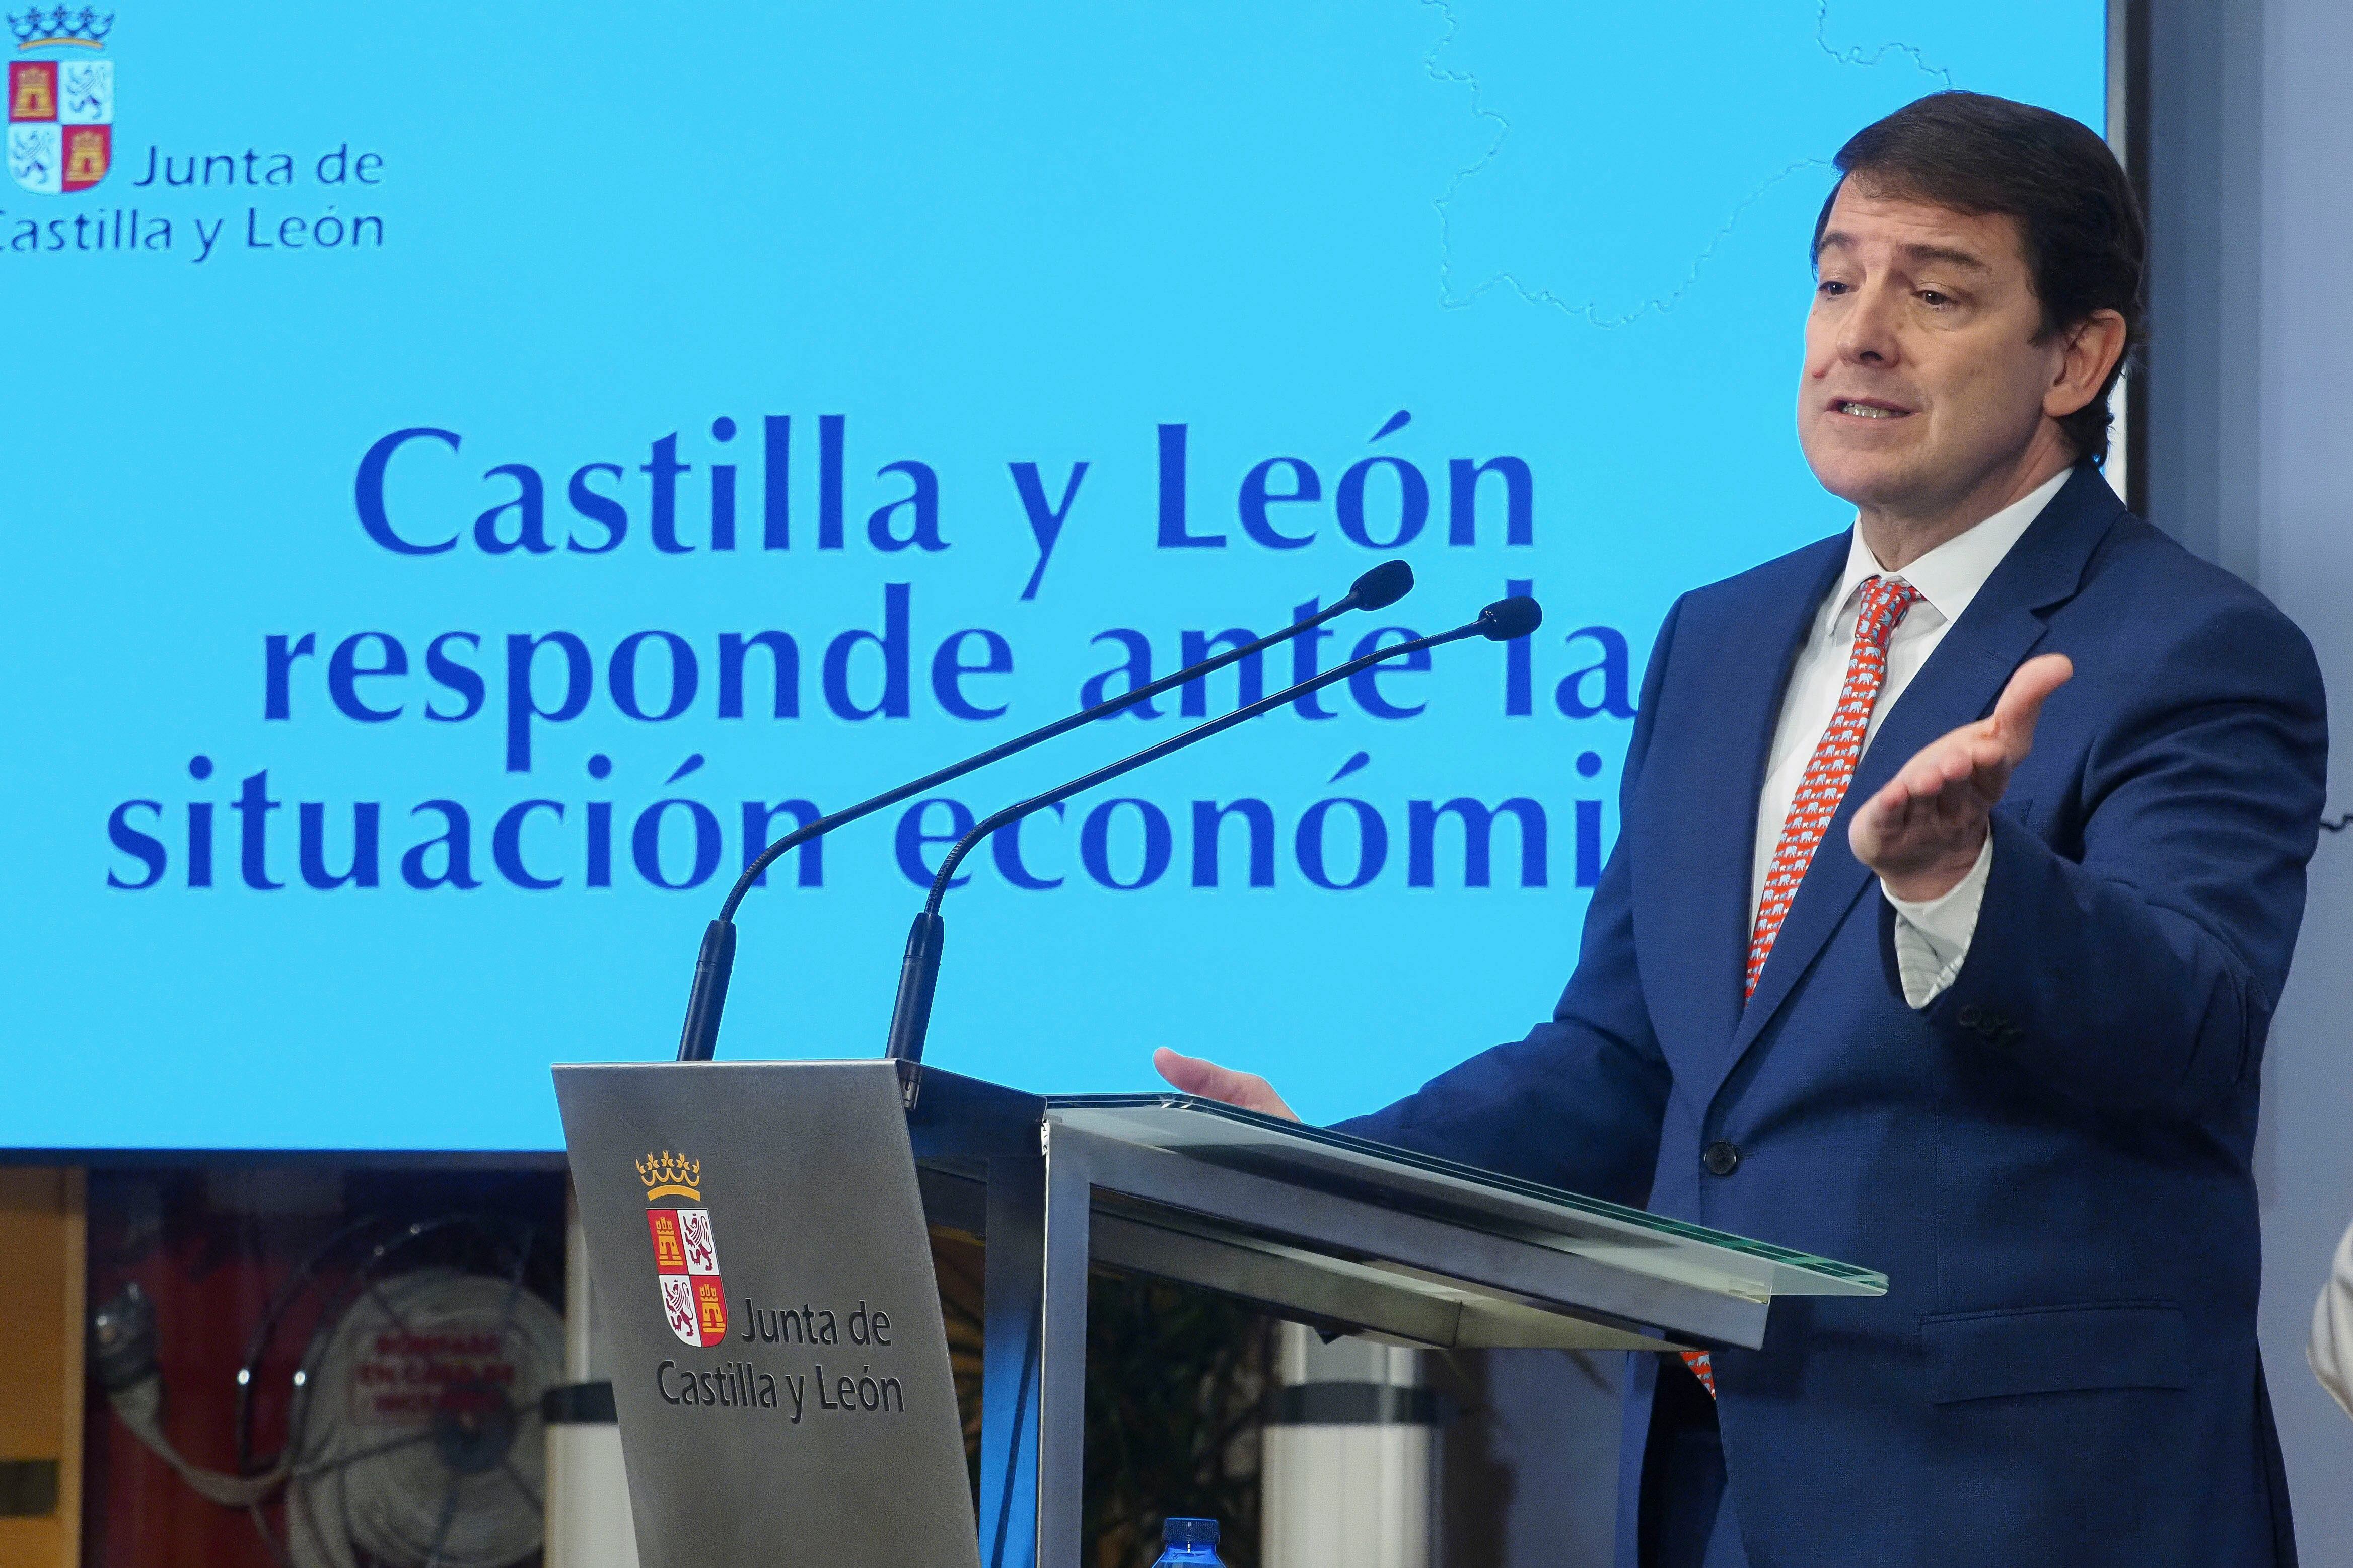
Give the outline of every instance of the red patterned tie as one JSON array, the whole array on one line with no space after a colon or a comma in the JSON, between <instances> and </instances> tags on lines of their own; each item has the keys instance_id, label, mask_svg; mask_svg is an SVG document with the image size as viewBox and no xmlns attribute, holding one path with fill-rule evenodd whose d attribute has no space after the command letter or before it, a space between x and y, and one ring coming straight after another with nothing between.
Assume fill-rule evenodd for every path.
<instances>
[{"instance_id":1,"label":"red patterned tie","mask_svg":"<svg viewBox=\"0 0 2353 1568\"><path fill-rule=\"evenodd\" d=\"M1864 580L1850 662L1832 719L1814 751L1785 818L1757 910L1746 963L1744 995L1751 995L1807 869L1853 777L1885 678L1889 638L1920 594L1908 584L1874 575ZM1716 1390L1707 1352L1684 1352L1683 1359L1714 1396Z\"/></svg>"}]
</instances>

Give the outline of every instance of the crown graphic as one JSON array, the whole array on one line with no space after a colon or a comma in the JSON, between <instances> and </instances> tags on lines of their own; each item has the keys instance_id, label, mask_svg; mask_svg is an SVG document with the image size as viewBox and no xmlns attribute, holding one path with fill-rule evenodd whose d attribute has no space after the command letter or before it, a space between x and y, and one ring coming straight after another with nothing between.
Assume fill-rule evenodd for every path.
<instances>
[{"instance_id":1,"label":"crown graphic","mask_svg":"<svg viewBox=\"0 0 2353 1568\"><path fill-rule=\"evenodd\" d=\"M7 13L6 21L21 49L65 43L88 47L100 47L116 22L114 12L100 12L90 6L74 7L60 5L47 9L36 5L20 14Z\"/></svg>"},{"instance_id":2,"label":"crown graphic","mask_svg":"<svg viewBox=\"0 0 2353 1568\"><path fill-rule=\"evenodd\" d=\"M634 1163L647 1191L648 1199L671 1195L700 1201L700 1161L664 1152Z\"/></svg>"}]
</instances>

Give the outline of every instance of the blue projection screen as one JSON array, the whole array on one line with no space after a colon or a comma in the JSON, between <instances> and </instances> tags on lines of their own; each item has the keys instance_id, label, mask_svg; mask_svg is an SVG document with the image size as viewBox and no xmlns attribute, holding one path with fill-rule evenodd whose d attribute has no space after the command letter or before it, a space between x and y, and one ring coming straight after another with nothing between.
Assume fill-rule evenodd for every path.
<instances>
[{"instance_id":1,"label":"blue projection screen","mask_svg":"<svg viewBox=\"0 0 2353 1568\"><path fill-rule=\"evenodd\" d=\"M2094 0L1717 0L1652 8L1539 0L1187 5L711 4L659 17L635 5L174 7L126 0L111 12L13 15L0 268L9 306L5 475L5 1064L0 1145L41 1148L553 1149L552 1061L668 1056L702 925L759 839L1178 665L1236 628L1267 633L1393 554L1421 579L1402 605L860 824L781 868L746 902L723 1056L861 1056L881 1050L904 931L946 840L976 816L1399 632L1440 630L1510 590L1540 596L1548 620L1529 644L1459 646L1251 724L1002 837L952 898L931 1060L1039 1089L1141 1088L1160 1043L1252 1066L1318 1119L1368 1108L1545 1016L1571 964L1651 637L1673 595L1846 525L1804 469L1791 430L1810 225L1844 137L1918 94L1957 84L2102 120L2105 8Z\"/></svg>"}]
</instances>

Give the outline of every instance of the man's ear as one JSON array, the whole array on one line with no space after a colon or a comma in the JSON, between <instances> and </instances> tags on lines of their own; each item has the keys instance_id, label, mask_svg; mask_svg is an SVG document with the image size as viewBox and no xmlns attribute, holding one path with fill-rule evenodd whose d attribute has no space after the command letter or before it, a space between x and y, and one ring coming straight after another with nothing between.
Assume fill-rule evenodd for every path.
<instances>
[{"instance_id":1,"label":"man's ear","mask_svg":"<svg viewBox=\"0 0 2353 1568\"><path fill-rule=\"evenodd\" d=\"M2066 333L2064 353L2056 377L2045 394L2044 411L2052 419L2063 419L2089 405L2100 393L2125 350L2129 332L2122 314L2111 308L2094 311Z\"/></svg>"}]
</instances>

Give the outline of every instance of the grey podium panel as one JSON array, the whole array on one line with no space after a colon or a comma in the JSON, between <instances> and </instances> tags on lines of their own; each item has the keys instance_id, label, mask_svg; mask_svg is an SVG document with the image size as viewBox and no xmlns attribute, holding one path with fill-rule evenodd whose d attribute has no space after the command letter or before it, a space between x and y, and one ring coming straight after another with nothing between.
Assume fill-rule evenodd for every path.
<instances>
[{"instance_id":1,"label":"grey podium panel","mask_svg":"<svg viewBox=\"0 0 2353 1568\"><path fill-rule=\"evenodd\" d=\"M943 1071L876 1062L696 1063L555 1068L594 1281L613 1331L616 1396L642 1558L652 1568L716 1565L1071 1568L1081 1563L1087 1274L1094 1264L1204 1285L1312 1324L1423 1345L1552 1345L1669 1352L1686 1343L1760 1345L1777 1296L1883 1294L1879 1273L1350 1137L1170 1094L1043 1098ZM987 1255L978 1539L926 1229L929 1220L985 1237Z\"/></svg>"},{"instance_id":2,"label":"grey podium panel","mask_svg":"<svg viewBox=\"0 0 2353 1568\"><path fill-rule=\"evenodd\" d=\"M978 1568L975 1519L940 1305L898 1076L889 1062L793 1063L786 1093L776 1064L714 1063L562 1067L554 1069L595 1288L612 1348L615 1395L641 1561L651 1568Z\"/></svg>"}]
</instances>

